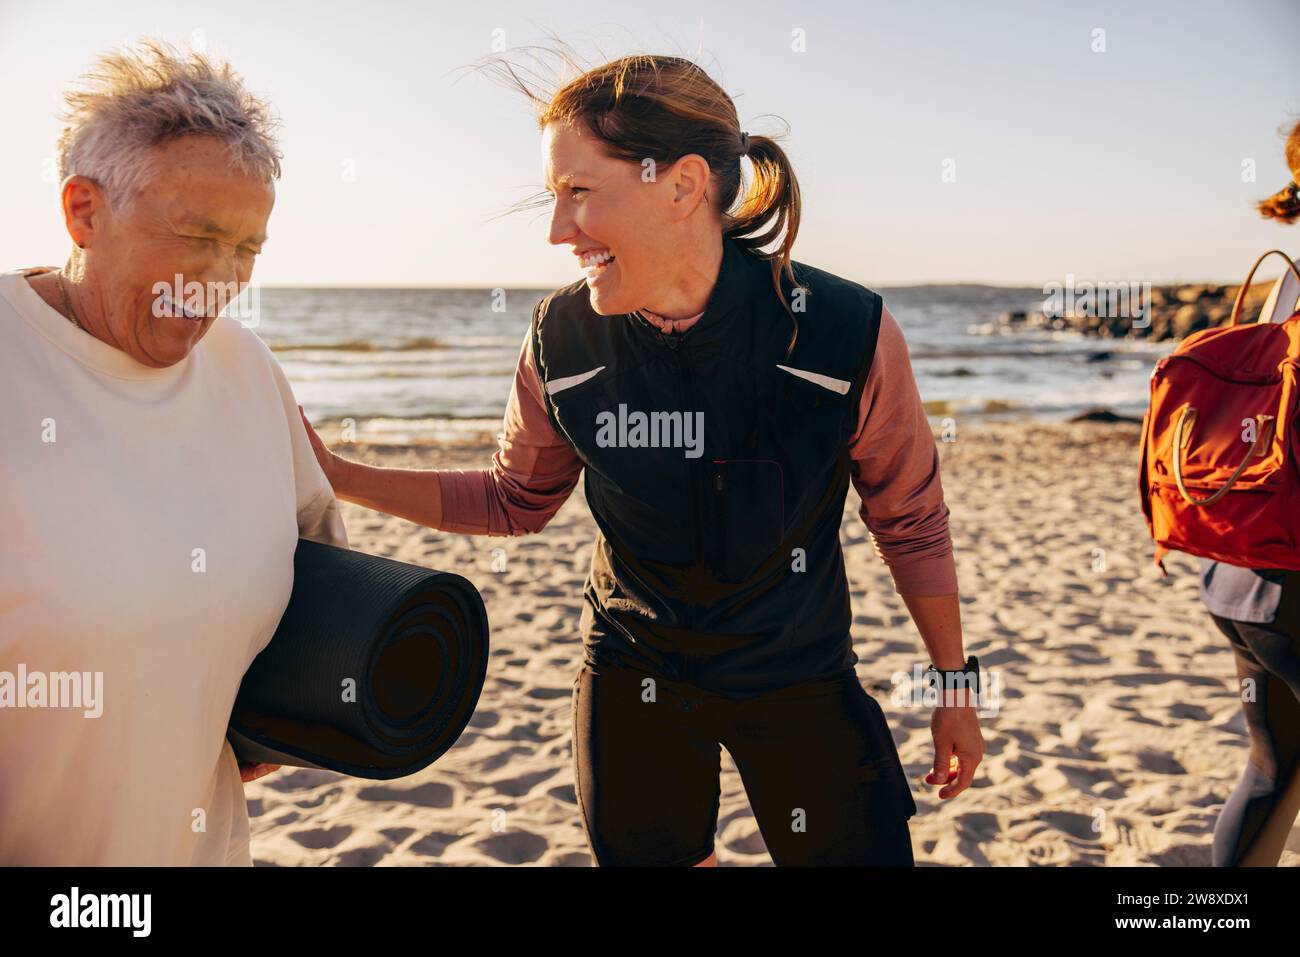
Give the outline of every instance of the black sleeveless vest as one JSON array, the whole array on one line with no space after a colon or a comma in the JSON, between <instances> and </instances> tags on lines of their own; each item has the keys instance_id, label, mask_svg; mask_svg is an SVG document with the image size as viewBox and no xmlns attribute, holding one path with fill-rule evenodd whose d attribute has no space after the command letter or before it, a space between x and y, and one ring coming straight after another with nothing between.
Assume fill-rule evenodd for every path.
<instances>
[{"instance_id":1,"label":"black sleeveless vest","mask_svg":"<svg viewBox=\"0 0 1300 957\"><path fill-rule=\"evenodd\" d=\"M782 291L798 320L797 344L786 358L793 325L772 284L771 264L724 237L721 270L705 310L694 326L676 337L662 334L639 315L600 316L591 307L585 281L576 282L542 299L533 312L531 342L552 423L571 442L585 466L585 494L599 531L585 588L580 626L589 662L625 665L718 693L743 697L810 680L843 676L853 670L850 600L839 535L852 464L846 447L855 430L859 400L875 351L882 304L879 296L858 284L795 262L796 289L782 276Z\"/></svg>"}]
</instances>

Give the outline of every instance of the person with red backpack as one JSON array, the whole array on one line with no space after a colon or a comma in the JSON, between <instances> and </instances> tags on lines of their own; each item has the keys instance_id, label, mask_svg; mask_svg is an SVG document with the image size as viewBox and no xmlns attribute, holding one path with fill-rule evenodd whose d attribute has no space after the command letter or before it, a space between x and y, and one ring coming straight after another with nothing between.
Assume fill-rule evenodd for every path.
<instances>
[{"instance_id":1,"label":"person with red backpack","mask_svg":"<svg viewBox=\"0 0 1300 957\"><path fill-rule=\"evenodd\" d=\"M1212 866L1277 866L1300 805L1300 569L1243 566L1202 555L1199 593L1214 622L1232 644L1250 742L1249 759L1239 781L1215 822L1211 858ZM1257 205L1262 216L1290 224L1300 216L1300 127L1298 122L1288 136L1286 155L1293 179L1282 190ZM1288 268L1274 285L1256 324L1288 322L1300 307L1300 280L1295 269ZM1237 528L1223 529L1223 538L1239 534L1245 542L1259 534L1259 523L1239 521ZM1274 427L1280 432L1296 428L1280 414ZM1295 473L1296 461L1278 463ZM1288 448L1281 435L1278 447Z\"/></svg>"}]
</instances>

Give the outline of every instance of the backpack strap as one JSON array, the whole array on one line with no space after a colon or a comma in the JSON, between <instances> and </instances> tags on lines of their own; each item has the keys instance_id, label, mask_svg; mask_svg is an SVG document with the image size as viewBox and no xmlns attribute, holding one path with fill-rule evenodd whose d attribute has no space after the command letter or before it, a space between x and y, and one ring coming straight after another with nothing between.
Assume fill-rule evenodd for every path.
<instances>
[{"instance_id":1,"label":"backpack strap","mask_svg":"<svg viewBox=\"0 0 1300 957\"><path fill-rule=\"evenodd\" d=\"M1274 249L1265 252L1259 257L1251 268L1235 299L1228 326L1236 326L1244 299L1253 277L1260 264L1269 256L1275 254L1283 257L1292 273L1300 281L1300 273L1290 256L1280 250Z\"/></svg>"}]
</instances>

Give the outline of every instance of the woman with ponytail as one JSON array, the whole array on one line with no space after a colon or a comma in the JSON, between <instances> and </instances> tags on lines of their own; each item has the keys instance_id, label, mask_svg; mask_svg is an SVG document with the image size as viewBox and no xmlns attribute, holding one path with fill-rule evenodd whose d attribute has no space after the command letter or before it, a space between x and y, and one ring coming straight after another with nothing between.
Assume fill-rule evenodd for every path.
<instances>
[{"instance_id":1,"label":"woman with ponytail","mask_svg":"<svg viewBox=\"0 0 1300 957\"><path fill-rule=\"evenodd\" d=\"M1290 131L1285 148L1285 155L1288 167L1292 172L1292 179L1281 190L1256 204L1261 216L1291 225L1300 215L1300 121Z\"/></svg>"},{"instance_id":2,"label":"woman with ponytail","mask_svg":"<svg viewBox=\"0 0 1300 957\"><path fill-rule=\"evenodd\" d=\"M709 865L714 863L722 745L734 759L769 853L777 864L913 865L908 820L917 809L882 709L856 676L840 528L849 484L862 496L860 513L948 689L933 713L934 763L926 779L947 800L969 787L985 749L974 708L979 664L963 656L956 575L935 442L921 402L900 328L877 293L791 258L802 215L798 184L788 155L774 139L742 130L731 98L699 66L678 57L637 55L592 68L554 91L541 93L509 64L493 64L536 105L551 216L549 242L570 247L586 277L540 300L524 337L498 450L484 471L383 469L343 460L314 438L318 456L339 497L437 529L488 536L540 532L585 473L585 495L598 528L580 623L586 657L574 681L574 755L577 798L597 864Z\"/></svg>"},{"instance_id":3,"label":"woman with ponytail","mask_svg":"<svg viewBox=\"0 0 1300 957\"><path fill-rule=\"evenodd\" d=\"M1217 628L1228 638L1233 652L1250 746L1243 773L1220 813L1214 827L1211 857L1212 866L1277 866L1300 808L1300 571L1237 566L1202 558L1199 592ZM1300 214L1300 123L1296 123L1286 140L1285 155L1293 178L1284 188L1256 205L1261 216L1290 225ZM1284 322L1300 309L1300 284L1288 268L1274 284L1257 322Z\"/></svg>"}]
</instances>

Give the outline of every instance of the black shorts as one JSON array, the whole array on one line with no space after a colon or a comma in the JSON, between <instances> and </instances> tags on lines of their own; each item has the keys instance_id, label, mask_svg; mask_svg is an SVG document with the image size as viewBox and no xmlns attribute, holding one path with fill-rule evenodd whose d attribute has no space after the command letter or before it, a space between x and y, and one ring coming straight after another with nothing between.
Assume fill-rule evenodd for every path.
<instances>
[{"instance_id":1,"label":"black shorts","mask_svg":"<svg viewBox=\"0 0 1300 957\"><path fill-rule=\"evenodd\" d=\"M759 697L742 699L717 696L646 673L585 662L573 684L573 720L576 793L590 845L598 865L695 865L713 852L720 800L720 745L725 746L735 762L768 851L776 865L838 865L913 866L909 819L917 809L882 710L855 676L791 686Z\"/></svg>"}]
</instances>

